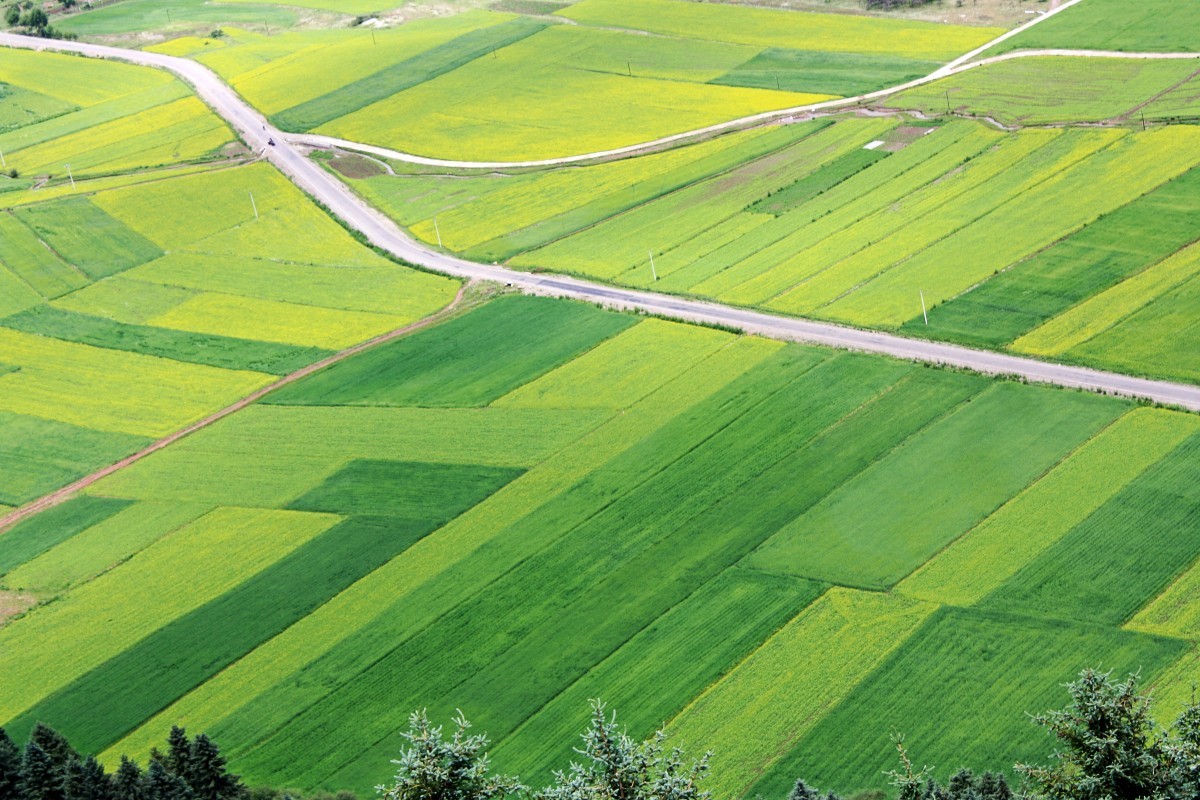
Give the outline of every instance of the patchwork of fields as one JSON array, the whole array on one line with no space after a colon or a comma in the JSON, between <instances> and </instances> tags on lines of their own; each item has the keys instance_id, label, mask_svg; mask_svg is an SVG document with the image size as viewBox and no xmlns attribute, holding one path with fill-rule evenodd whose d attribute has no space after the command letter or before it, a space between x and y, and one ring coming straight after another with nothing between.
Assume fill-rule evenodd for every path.
<instances>
[{"instance_id":1,"label":"patchwork of fields","mask_svg":"<svg viewBox=\"0 0 1200 800\"><path fill-rule=\"evenodd\" d=\"M223 40L175 39L155 49L193 57L213 68L284 130L315 132L430 156L475 160L517 160L566 156L630 145L748 115L871 91L928 74L955 56L996 36L999 30L860 17L742 9L675 0L629 3L622 0L585 0L544 18L479 10L380 30L302 30L270 36L232 29Z\"/></svg>"},{"instance_id":2,"label":"patchwork of fields","mask_svg":"<svg viewBox=\"0 0 1200 800\"><path fill-rule=\"evenodd\" d=\"M174 723L212 736L249 784L370 791L390 774L408 712L424 707L440 722L459 708L494 740L493 766L538 786L569 762L592 697L603 698L638 737L660 728L690 752L713 749L710 787L718 798L784 798L797 776L841 793L878 788L895 761L893 730L940 776L1047 758L1054 744L1026 715L1064 703L1061 685L1087 666L1142 674L1167 722L1200 678L1200 416L1093 395L635 316L497 289L473 291L455 313L293 382L0 533L0 726L20 740L41 720L113 766L124 752L143 760ZM642 157L566 169L448 174L338 156L353 188L419 238L473 258L1184 381L1200 382L1200 128L1178 122L1200 111L1195 62L1016 59L910 91L875 109L742 131ZM17 176L0 178L0 512L23 505L343 349L428 318L461 296L459 282L400 266L362 246L268 163L251 162L223 122L166 73L105 62L0 49L0 151ZM628 144L750 113L858 93L923 75L1001 31L842 14L826 15L681 0L580 0L542 16L475 10L384 29L312 29L175 38L153 48L207 63L276 124L450 158L542 158ZM1014 41L1019 45L1189 50L1196 13L1168 0L1087 0ZM63 25L99 34L158 26L157 0L126 0ZM305 7L352 13L371 10L364 0L300 0ZM189 1L177 13L194 25L230 12ZM246 21L280 20L296 11L243 3Z\"/></svg>"},{"instance_id":3,"label":"patchwork of fields","mask_svg":"<svg viewBox=\"0 0 1200 800\"><path fill-rule=\"evenodd\" d=\"M425 317L451 302L457 282L398 267L360 245L269 166L226 161L190 169L177 167L179 160L202 156L232 139L229 129L178 84L157 71L62 56L0 50L0 82L21 88L24 108L46 110L11 122L0 140L8 165L33 176L48 162L55 179L43 187L18 179L0 193L0 504L19 506L206 416L287 374L344 348ZM178 125L160 124L156 114L186 121ZM58 171L69 159L75 184Z\"/></svg>"},{"instance_id":4,"label":"patchwork of fields","mask_svg":"<svg viewBox=\"0 0 1200 800\"><path fill-rule=\"evenodd\" d=\"M799 772L843 791L870 786L892 759L888 730L903 729L917 755L944 773L963 763L1002 768L1051 746L1023 712L1058 702L1055 686L1089 663L1179 683L1192 680L1195 540L1172 535L1195 509L1198 418L1102 398L627 316L565 301L509 296L331 367L94 485L82 496L0 536L0 586L49 601L0 629L0 722L17 736L46 720L87 750L144 755L171 722L210 732L252 782L366 789L385 777L407 710L425 705L439 718L460 707L496 739L495 764L539 782L565 763L591 696L605 696L639 735L666 721L673 741L715 749L713 788L724 794L779 796ZM1152 526L1129 524L1166 494L1182 498ZM982 715L1005 733L984 741L968 732ZM1118 599L1095 589L1118 580L1127 588ZM943 711L928 716L931 689ZM119 614L119 632L100 623Z\"/></svg>"},{"instance_id":5,"label":"patchwork of fields","mask_svg":"<svg viewBox=\"0 0 1200 800\"><path fill-rule=\"evenodd\" d=\"M521 174L470 177L412 173L358 178L355 188L418 237L481 260L587 276L624 285L709 297L735 304L1000 348L1188 381L1200 380L1200 364L1185 355L1196 344L1200 321L1188 285L1196 273L1188 246L1200 237L1190 222L1196 209L1200 129L1184 125L1141 128L1025 128L1009 134L972 121L907 123L889 118L844 116L733 134L669 152L599 165ZM1045 66L1031 59L1007 63L1037 70ZM1162 347L1168 325L1178 343ZM1075 61L1058 58L1056 70Z\"/></svg>"}]
</instances>

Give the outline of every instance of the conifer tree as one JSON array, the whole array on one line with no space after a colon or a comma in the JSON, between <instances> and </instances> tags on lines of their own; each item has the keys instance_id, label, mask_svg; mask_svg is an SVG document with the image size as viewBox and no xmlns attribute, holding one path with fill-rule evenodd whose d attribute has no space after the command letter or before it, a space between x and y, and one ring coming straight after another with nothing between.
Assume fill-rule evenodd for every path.
<instances>
[{"instance_id":1,"label":"conifer tree","mask_svg":"<svg viewBox=\"0 0 1200 800\"><path fill-rule=\"evenodd\" d=\"M20 790L21 776L21 751L2 728L0 728L0 798L16 798Z\"/></svg>"},{"instance_id":2,"label":"conifer tree","mask_svg":"<svg viewBox=\"0 0 1200 800\"><path fill-rule=\"evenodd\" d=\"M24 800L65 800L62 785L62 776L53 759L39 744L31 740L24 749L21 770L21 789Z\"/></svg>"},{"instance_id":3,"label":"conifer tree","mask_svg":"<svg viewBox=\"0 0 1200 800\"><path fill-rule=\"evenodd\" d=\"M601 702L593 700L591 726L583 733L584 747L577 751L587 759L584 763L572 763L568 772L556 772L555 784L536 794L537 800L710 800L711 794L699 787L708 770L708 755L688 764L684 764L682 751L677 748L667 751L664 744L665 732L659 731L647 741L637 743L617 726L615 714L610 717Z\"/></svg>"},{"instance_id":4,"label":"conifer tree","mask_svg":"<svg viewBox=\"0 0 1200 800\"><path fill-rule=\"evenodd\" d=\"M165 767L162 759L151 761L143 780L143 795L146 800L194 800L194 795L185 781L181 778L169 772Z\"/></svg>"},{"instance_id":5,"label":"conifer tree","mask_svg":"<svg viewBox=\"0 0 1200 800\"><path fill-rule=\"evenodd\" d=\"M168 734L168 750L163 760L166 770L190 783L191 769L191 743L186 735L186 731L181 726L173 725Z\"/></svg>"},{"instance_id":6,"label":"conifer tree","mask_svg":"<svg viewBox=\"0 0 1200 800\"><path fill-rule=\"evenodd\" d=\"M142 771L137 764L126 756L122 756L121 761L113 777L112 784L113 800L145 800Z\"/></svg>"},{"instance_id":7,"label":"conifer tree","mask_svg":"<svg viewBox=\"0 0 1200 800\"><path fill-rule=\"evenodd\" d=\"M38 746L46 753L55 769L61 771L65 770L69 762L79 758L79 755L71 745L66 737L44 723L37 722L30 734L29 742Z\"/></svg>"},{"instance_id":8,"label":"conifer tree","mask_svg":"<svg viewBox=\"0 0 1200 800\"><path fill-rule=\"evenodd\" d=\"M798 779L796 782L790 795L788 800L820 800L820 792L811 787L802 779Z\"/></svg>"},{"instance_id":9,"label":"conifer tree","mask_svg":"<svg viewBox=\"0 0 1200 800\"><path fill-rule=\"evenodd\" d=\"M455 730L449 741L443 738L441 726L432 726L424 710L410 714L409 730L401 735L408 743L400 757L392 762L397 768L392 786L377 786L382 800L493 800L524 790L515 778L488 775L488 757L484 751L488 743L486 736L466 734L471 724L460 713L454 718Z\"/></svg>"},{"instance_id":10,"label":"conifer tree","mask_svg":"<svg viewBox=\"0 0 1200 800\"><path fill-rule=\"evenodd\" d=\"M190 785L197 800L236 800L245 794L244 789L237 777L229 774L226 769L226 762L215 743L204 734L200 734L191 742L188 758L188 771L184 776Z\"/></svg>"},{"instance_id":11,"label":"conifer tree","mask_svg":"<svg viewBox=\"0 0 1200 800\"><path fill-rule=\"evenodd\" d=\"M64 777L64 793L67 800L112 800L112 787L109 778L94 756L90 756L83 760L76 759L69 762Z\"/></svg>"},{"instance_id":12,"label":"conifer tree","mask_svg":"<svg viewBox=\"0 0 1200 800\"><path fill-rule=\"evenodd\" d=\"M1148 697L1137 695L1137 675L1132 675L1124 682L1113 682L1108 674L1088 669L1068 687L1072 703L1065 709L1037 716L1034 721L1050 730L1064 748L1055 754L1055 762L1048 766L1017 765L1017 769L1030 779L1034 797L1050 800L1108 800L1112 798L1147 798L1168 787L1171 780L1171 751L1150 714Z\"/></svg>"}]
</instances>

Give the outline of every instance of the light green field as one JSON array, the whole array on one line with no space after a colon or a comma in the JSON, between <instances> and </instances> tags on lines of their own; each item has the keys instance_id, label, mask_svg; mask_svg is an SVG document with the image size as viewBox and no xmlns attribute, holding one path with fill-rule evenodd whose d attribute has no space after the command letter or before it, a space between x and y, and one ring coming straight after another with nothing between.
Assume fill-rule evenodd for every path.
<instances>
[{"instance_id":1,"label":"light green field","mask_svg":"<svg viewBox=\"0 0 1200 800\"><path fill-rule=\"evenodd\" d=\"M1125 485L1197 430L1200 423L1193 415L1151 410L1137 410L1124 416L1081 447L1050 472L897 585L896 592L928 601L957 605L973 605L1025 564L1029 563L1118 492Z\"/></svg>"},{"instance_id":2,"label":"light green field","mask_svg":"<svg viewBox=\"0 0 1200 800\"><path fill-rule=\"evenodd\" d=\"M33 171L41 164L58 175L68 159L80 180L3 193L0 203L0 389L0 409L6 441L0 451L6 506L28 502L230 404L290 372L346 347L427 316L451 302L459 283L398 266L363 247L266 164L224 168L177 167L178 162L201 158L231 139L228 128L195 98L181 97L182 85L155 71L99 61L6 50L0 54L0 80L48 91L87 107L47 118L32 118L0 135L0 145L11 167ZM54 88L47 76L60 74L79 85ZM126 174L88 180L84 173L133 170ZM160 164L176 168L141 172L144 166Z\"/></svg>"},{"instance_id":3,"label":"light green field","mask_svg":"<svg viewBox=\"0 0 1200 800\"><path fill-rule=\"evenodd\" d=\"M824 100L830 96L721 86L654 77L629 76L576 64L577 52L598 46L591 31L555 26L419 85L314 129L316 133L369 142L423 155L472 160L514 160L568 156L630 145L760 112L791 107ZM498 95L506 98L502 105L489 101ZM669 65L650 70L662 73ZM422 125L408 124L418 118Z\"/></svg>"},{"instance_id":4,"label":"light green field","mask_svg":"<svg viewBox=\"0 0 1200 800\"><path fill-rule=\"evenodd\" d=\"M894 55L948 61L1000 35L1003 31L996 29L961 27L838 14L817 14L716 4L689 3L678 0L583 0L558 13L586 25L621 27L689 38L716 40L766 47Z\"/></svg>"},{"instance_id":5,"label":"light green field","mask_svg":"<svg viewBox=\"0 0 1200 800\"><path fill-rule=\"evenodd\" d=\"M972 603L1023 565L1035 565L1086 519L1197 432L1191 417L1088 395L1007 383L861 355L829 352L652 319L634 325L617 315L557 300L507 296L364 357L370 378L351 361L158 452L90 487L88 496L134 503L25 560L4 581L60 598L0 630L0 641L24 642L65 614L82 628L120 582L194 567L165 560L188 531L236 539L250 553L232 570L210 559L196 586L166 609L135 610L128 640L82 650L5 707L9 726L44 717L67 728L98 674L120 675L138 706L104 704L77 727L100 750L144 754L166 724L210 730L248 781L363 788L383 778L397 720L422 699L438 718L460 706L497 738L496 767L543 780L565 754L533 733L573 728L581 696L646 698L627 719L640 736L665 720L675 743L715 748L714 784L733 797L782 780L819 730L848 713L903 658L946 648L943 603ZM284 614L272 598L277 574L293 574L340 538L339 530L387 553L324 589L282 627L266 629L244 607ZM1101 642L1117 643L1121 659L1149 658L1153 677L1188 646L1110 627L1067 637L1029 662L1048 674L1071 670ZM505 473L510 481L465 511L456 510L395 552L384 544L444 503L428 484L402 482L418 472ZM477 358L478 338L508 339L516 325L532 343L561 339L563 326L602 332L547 366L526 345ZM267 530L280 513L314 527L262 556L244 526ZM996 713L1021 716L1021 694L955 682L948 672L942 690L978 695ZM990 617L986 629L1033 642L1059 623ZM200 648L187 672L160 670L160 647L182 636ZM830 749L818 764L831 788L861 786ZM708 636L753 606L753 619L717 648L702 644ZM1172 618L1186 630L1191 577L1182 566ZM975 582L963 576L1016 547L1018 560ZM294 756L317 728L326 732L297 776ZM918 569L892 593L865 591L846 584L892 583ZM350 515L334 529L331 517L281 509L312 507ZM888 503L896 519L881 529L876 503ZM203 634L217 624L234 633L217 643ZM390 405L361 407L385 388ZM177 303L170 290L150 306Z\"/></svg>"},{"instance_id":6,"label":"light green field","mask_svg":"<svg viewBox=\"0 0 1200 800\"><path fill-rule=\"evenodd\" d=\"M218 509L175 532L113 571L84 586L21 625L10 626L0 631L5 647L0 658L5 674L14 677L0 689L0 714L8 718L176 616L198 606L254 574L334 524L338 518L332 515L282 511ZM59 651L65 636L77 644L70 656L59 653L48 661L46 653ZM106 623L117 616L124 621L119 630Z\"/></svg>"},{"instance_id":7,"label":"light green field","mask_svg":"<svg viewBox=\"0 0 1200 800\"><path fill-rule=\"evenodd\" d=\"M880 100L882 106L939 115L948 111L969 116L990 117L1008 125L1034 125L1064 122L1095 122L1134 115L1145 102L1183 83L1196 71L1196 62L1186 61L1061 57L1028 57L990 64Z\"/></svg>"},{"instance_id":8,"label":"light green field","mask_svg":"<svg viewBox=\"0 0 1200 800\"><path fill-rule=\"evenodd\" d=\"M698 698L670 723L672 740L680 743L707 742L713 750L713 786L732 796L743 796L770 766L856 686L892 651L917 629L935 607L888 596L834 588L781 629L735 669ZM783 708L805 710L799 719L778 712ZM756 730L755 737L740 736L738 732Z\"/></svg>"},{"instance_id":9,"label":"light green field","mask_svg":"<svg viewBox=\"0 0 1200 800\"><path fill-rule=\"evenodd\" d=\"M1200 16L1195 6L1164 0L1145 0L1132 4L1116 0L1090 0L1079 7L1069 8L1051 19L1004 43L996 51L1021 49L1070 47L1084 49L1119 50L1137 52L1195 52L1200 49L1200 36L1196 35Z\"/></svg>"},{"instance_id":10,"label":"light green field","mask_svg":"<svg viewBox=\"0 0 1200 800\"><path fill-rule=\"evenodd\" d=\"M1200 247L1194 246L1184 250L1129 279L1075 307L1016 341L1013 346L1017 351L1046 356L1060 355L1080 346L1121 322L1139 310L1196 275L1200 260Z\"/></svg>"},{"instance_id":11,"label":"light green field","mask_svg":"<svg viewBox=\"0 0 1200 800\"><path fill-rule=\"evenodd\" d=\"M54 99L60 105L49 114L29 115L0 124L0 144L8 167L30 176L47 174L66 179L68 166L77 178L211 158L235 138L225 123L194 97L186 97L186 88L166 72L99 60L85 60L68 56L6 49L0 55L0 85L7 84Z\"/></svg>"}]
</instances>

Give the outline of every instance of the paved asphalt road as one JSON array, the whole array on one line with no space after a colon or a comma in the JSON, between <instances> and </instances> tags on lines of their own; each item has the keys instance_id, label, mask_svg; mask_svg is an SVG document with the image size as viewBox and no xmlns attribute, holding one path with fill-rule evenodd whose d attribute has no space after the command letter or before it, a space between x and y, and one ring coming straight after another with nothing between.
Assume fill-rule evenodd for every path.
<instances>
[{"instance_id":1,"label":"paved asphalt road","mask_svg":"<svg viewBox=\"0 0 1200 800\"><path fill-rule=\"evenodd\" d=\"M0 33L0 45L37 50L57 50L119 60L171 70L193 86L200 97L235 128L255 151L259 151L302 189L375 244L402 259L445 274L509 284L535 294L573 298L695 322L726 325L764 336L869 352L911 360L950 365L993 374L1013 374L1037 382L1143 398L1200 411L1200 387L1149 380L887 334L774 315L649 292L617 288L567 277L529 273L466 261L438 251L408 238L395 224L355 195L349 188L284 140L283 136L210 70L196 62L154 53L73 42L55 41ZM275 139L276 146L266 145L269 138Z\"/></svg>"}]
</instances>

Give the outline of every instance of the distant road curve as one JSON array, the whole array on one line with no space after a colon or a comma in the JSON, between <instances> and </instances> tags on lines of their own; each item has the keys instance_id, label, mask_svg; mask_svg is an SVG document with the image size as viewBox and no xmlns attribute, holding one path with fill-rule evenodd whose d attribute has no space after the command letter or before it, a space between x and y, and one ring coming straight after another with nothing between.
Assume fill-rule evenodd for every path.
<instances>
[{"instance_id":1,"label":"distant road curve","mask_svg":"<svg viewBox=\"0 0 1200 800\"><path fill-rule=\"evenodd\" d=\"M563 276L530 273L463 260L410 239L392 221L360 198L346 185L304 155L212 72L196 62L152 53L71 42L54 41L0 33L0 45L29 49L74 52L168 69L180 76L245 139L249 146L262 153L295 184L376 245L403 260L447 275L509 284L530 293L583 300L698 323L724 325L771 338L811 343L963 368L990 374L1011 374L1030 381L1140 398L1200 412L1200 386L1191 386L1045 362L1027 358L793 318L648 292L614 287ZM266 144L271 137L277 145Z\"/></svg>"}]
</instances>

